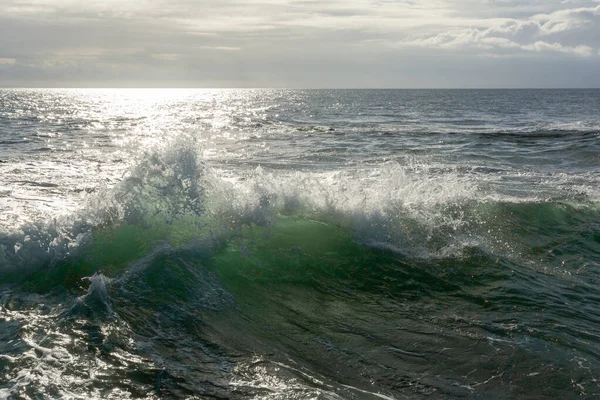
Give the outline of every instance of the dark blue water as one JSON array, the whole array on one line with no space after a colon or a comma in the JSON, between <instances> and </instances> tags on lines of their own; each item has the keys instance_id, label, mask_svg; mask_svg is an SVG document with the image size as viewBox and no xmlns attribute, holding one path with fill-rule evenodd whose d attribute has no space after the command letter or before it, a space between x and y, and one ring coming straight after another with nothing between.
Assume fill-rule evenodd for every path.
<instances>
[{"instance_id":1,"label":"dark blue water","mask_svg":"<svg viewBox=\"0 0 600 400\"><path fill-rule=\"evenodd\" d=\"M600 90L15 90L0 90L0 398L82 398L459 399L592 399L600 397L600 190Z\"/></svg>"}]
</instances>

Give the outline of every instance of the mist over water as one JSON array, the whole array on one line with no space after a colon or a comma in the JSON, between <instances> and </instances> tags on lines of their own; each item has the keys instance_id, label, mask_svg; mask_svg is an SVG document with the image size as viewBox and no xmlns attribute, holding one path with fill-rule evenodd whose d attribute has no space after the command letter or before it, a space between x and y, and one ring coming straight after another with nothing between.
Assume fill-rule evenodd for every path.
<instances>
[{"instance_id":1,"label":"mist over water","mask_svg":"<svg viewBox=\"0 0 600 400\"><path fill-rule=\"evenodd\" d=\"M0 90L0 398L126 398L419 399L596 398L600 396L600 297L596 291L600 268L600 91L594 90L70 90Z\"/></svg>"}]
</instances>

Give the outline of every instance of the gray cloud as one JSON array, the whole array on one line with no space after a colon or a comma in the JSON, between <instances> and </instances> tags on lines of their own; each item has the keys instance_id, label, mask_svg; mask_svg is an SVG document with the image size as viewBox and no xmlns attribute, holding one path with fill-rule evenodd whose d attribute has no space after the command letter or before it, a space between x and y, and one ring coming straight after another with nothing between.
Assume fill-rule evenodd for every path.
<instances>
[{"instance_id":1,"label":"gray cloud","mask_svg":"<svg viewBox=\"0 0 600 400\"><path fill-rule=\"evenodd\" d=\"M285 1L281 0L143 0L139 1L115 0L81 2L74 0L4 0L0 5L0 86L310 86L379 87L532 86L600 86L600 2L588 0L478 0L408 0L404 1L378 0Z\"/></svg>"}]
</instances>

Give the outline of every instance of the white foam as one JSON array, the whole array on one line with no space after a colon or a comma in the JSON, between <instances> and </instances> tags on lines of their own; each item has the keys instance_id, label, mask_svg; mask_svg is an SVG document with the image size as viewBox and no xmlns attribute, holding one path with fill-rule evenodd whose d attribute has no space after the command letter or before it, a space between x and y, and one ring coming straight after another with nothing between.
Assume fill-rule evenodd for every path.
<instances>
[{"instance_id":1,"label":"white foam","mask_svg":"<svg viewBox=\"0 0 600 400\"><path fill-rule=\"evenodd\" d=\"M576 194L572 195L574 177L567 174L544 175L533 171L519 173L522 181L532 183L521 193L505 189L501 178L512 171L496 174L480 174L472 167L442 164L423 158L361 166L353 166L332 171L296 171L262 168L227 168L222 165L208 164L201 158L205 147L190 135L180 135L150 147L138 157L137 165L124 174L121 183L99 189L87 197L81 208L65 216L44 221L27 223L0 238L0 270L19 268L34 269L61 259L78 256L92 240L95 227L108 227L124 223L152 228L153 224L179 224L190 231L185 236L203 245L225 239L245 224L273 225L280 214L288 214L303 218L311 218L350 230L359 242L395 250L406 255L420 257L446 257L460 255L464 248L480 247L492 253L513 256L520 252L519 243L514 241L499 215L494 214L493 205L503 203L548 202L557 196L578 206L577 196L581 194L587 201L598 202L598 189L592 183L600 183L598 176L577 176L582 181Z\"/></svg>"}]
</instances>

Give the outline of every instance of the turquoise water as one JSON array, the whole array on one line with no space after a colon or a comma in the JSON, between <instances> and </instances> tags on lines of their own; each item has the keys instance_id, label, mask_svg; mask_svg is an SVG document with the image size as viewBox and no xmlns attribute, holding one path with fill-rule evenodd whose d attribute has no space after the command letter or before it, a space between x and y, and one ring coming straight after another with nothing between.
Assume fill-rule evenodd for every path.
<instances>
[{"instance_id":1,"label":"turquoise water","mask_svg":"<svg viewBox=\"0 0 600 400\"><path fill-rule=\"evenodd\" d=\"M600 398L600 317L597 284L600 273L600 90L366 91L236 90L29 90L0 90L0 398L112 398L483 399Z\"/></svg>"}]
</instances>

